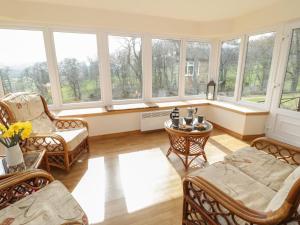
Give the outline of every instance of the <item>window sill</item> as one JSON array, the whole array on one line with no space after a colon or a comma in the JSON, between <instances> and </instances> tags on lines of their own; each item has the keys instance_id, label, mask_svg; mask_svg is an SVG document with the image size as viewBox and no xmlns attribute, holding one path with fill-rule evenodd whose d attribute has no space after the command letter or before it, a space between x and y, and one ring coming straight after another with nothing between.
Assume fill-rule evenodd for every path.
<instances>
[{"instance_id":1,"label":"window sill","mask_svg":"<svg viewBox=\"0 0 300 225\"><path fill-rule=\"evenodd\" d=\"M183 108L188 107L211 106L229 111L240 114L247 115L268 115L269 111L258 109L251 107L242 106L231 103L219 101L199 100L189 100L185 101L161 102L141 103L131 104L115 105L103 107L92 108L76 109L53 111L56 116L63 117L91 117L109 115L129 113L138 112L144 112L171 109L175 107Z\"/></svg>"}]
</instances>

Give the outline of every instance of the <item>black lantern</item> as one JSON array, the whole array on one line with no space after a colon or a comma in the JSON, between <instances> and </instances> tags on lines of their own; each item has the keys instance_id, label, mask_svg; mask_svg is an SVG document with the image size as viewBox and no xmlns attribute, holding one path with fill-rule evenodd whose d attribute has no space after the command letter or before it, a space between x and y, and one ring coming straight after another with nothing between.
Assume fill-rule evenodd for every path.
<instances>
[{"instance_id":1,"label":"black lantern","mask_svg":"<svg viewBox=\"0 0 300 225\"><path fill-rule=\"evenodd\" d=\"M206 96L208 100L214 100L215 98L215 94L216 84L212 79L207 85Z\"/></svg>"}]
</instances>

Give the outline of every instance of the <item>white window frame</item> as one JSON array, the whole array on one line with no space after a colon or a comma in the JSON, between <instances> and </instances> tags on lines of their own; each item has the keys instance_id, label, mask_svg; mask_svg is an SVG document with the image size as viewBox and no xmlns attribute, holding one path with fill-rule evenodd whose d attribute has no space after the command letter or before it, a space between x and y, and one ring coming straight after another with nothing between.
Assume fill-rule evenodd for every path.
<instances>
[{"instance_id":1,"label":"white window frame","mask_svg":"<svg viewBox=\"0 0 300 225\"><path fill-rule=\"evenodd\" d=\"M246 106L258 108L266 110L270 109L272 94L271 90L272 90L273 81L275 77L280 47L281 33L279 28L278 26L276 27L270 28L248 33L244 35L243 46L243 59L241 68L239 88L237 98L237 103L241 105ZM242 100L242 88L245 69L246 60L246 56L248 47L248 41L250 36L254 36L256 35L268 33L271 33L274 32L275 36L272 55L272 59L269 74L266 92L266 99L264 103L258 103L250 102Z\"/></svg>"},{"instance_id":2,"label":"white window frame","mask_svg":"<svg viewBox=\"0 0 300 225\"><path fill-rule=\"evenodd\" d=\"M181 71L181 75L182 79L181 83L183 91L182 90L182 95L181 99L183 100L196 99L204 99L206 98L206 94L200 95L186 95L185 92L185 73L186 61L186 57L187 43L190 42L197 42L201 43L208 44L210 49L209 56L208 75L207 79L209 83L210 80L214 80L214 77L212 72L213 68L213 64L214 60L213 61L214 55L214 51L215 49L212 41L207 39L183 39L183 45L182 43L183 52L184 54L181 62L181 66L183 69L183 71Z\"/></svg>"},{"instance_id":3,"label":"white window frame","mask_svg":"<svg viewBox=\"0 0 300 225\"><path fill-rule=\"evenodd\" d=\"M48 69L48 74L51 87L50 86L51 92L51 94L50 92L52 98L53 104L49 105L49 108L55 108L58 103L58 99L56 95L53 93L59 94L55 89L55 78L52 77L53 69L51 57L51 46L49 46L49 35L48 28L43 26L30 26L22 24L12 24L8 25L4 24L0 24L0 29L16 30L33 31L38 31L42 32L46 61ZM1 82L0 89L0 95L1 97L5 95L3 87Z\"/></svg>"},{"instance_id":4,"label":"white window frame","mask_svg":"<svg viewBox=\"0 0 300 225\"><path fill-rule=\"evenodd\" d=\"M52 52L51 56L52 56L50 60L53 60L53 64L55 67L54 74L52 74L55 78L56 82L55 86L57 90L56 90L59 94L59 104L54 106L52 109L68 109L85 108L89 108L103 106L104 104L103 98L104 98L102 90L101 88L103 87L102 82L102 77L101 72L102 64L99 52L100 47L99 44L98 32L95 30L83 29L61 28L57 28L53 27L55 28L49 28L49 32L50 31L52 36L51 39L51 49L50 49ZM69 103L63 103L62 95L61 91L60 80L58 69L57 59L55 47L54 36L54 32L68 33L83 34L91 34L95 35L96 39L96 45L97 49L96 50L98 59L99 75L101 99L98 101L83 102Z\"/></svg>"},{"instance_id":5,"label":"white window frame","mask_svg":"<svg viewBox=\"0 0 300 225\"><path fill-rule=\"evenodd\" d=\"M216 67L217 71L216 84L216 95L218 100L232 102L237 102L238 94L239 91L240 75L243 62L243 54L244 52L243 47L243 36L229 36L224 39L219 40L218 45L217 60ZM228 96L222 96L218 94L218 87L220 71L221 54L222 50L222 44L225 42L236 40L239 39L240 39L239 53L238 60L238 64L236 74L235 85L234 90L234 94L232 97Z\"/></svg>"},{"instance_id":6,"label":"white window frame","mask_svg":"<svg viewBox=\"0 0 300 225\"><path fill-rule=\"evenodd\" d=\"M108 64L105 66L107 66L109 71L107 71L103 74L107 74L109 78L110 83L109 87L110 87L109 93L110 99L109 97L108 105L128 104L133 103L140 103L145 102L146 97L144 96L147 96L144 90L145 86L145 75L146 71L144 67L146 63L144 56L145 56L144 51L148 51L145 48L145 38L143 34L137 33L114 32L106 32L106 35L107 43L103 43L103 45L105 49L107 46L107 51L106 55L108 59ZM138 99L128 99L114 100L112 99L111 74L110 58L109 53L109 36L129 37L134 37L141 38L142 61L142 98Z\"/></svg>"},{"instance_id":7,"label":"white window frame","mask_svg":"<svg viewBox=\"0 0 300 225\"><path fill-rule=\"evenodd\" d=\"M172 36L157 36L159 35L152 36L151 34L150 38L151 50L151 56L150 54L151 60L151 95L150 102L160 102L173 101L177 101L182 99L182 92L183 94L182 85L183 81L182 77L182 73L184 73L184 72L182 68L182 64L183 58L182 60L183 54L182 53L184 39ZM180 51L179 63L178 82L178 94L177 96L163 97L153 97L152 94L152 51L152 41L153 39L170 40L179 41L180 43L179 51Z\"/></svg>"},{"instance_id":8,"label":"white window frame","mask_svg":"<svg viewBox=\"0 0 300 225\"><path fill-rule=\"evenodd\" d=\"M216 64L218 71L217 73L218 75L216 79L218 84L219 72L221 52L222 43L228 41L236 39L241 39L239 56L237 74L235 86L234 96L230 97L217 95L217 99L223 101L231 102L235 104L244 106L249 107L253 107L265 110L269 110L271 106L274 82L277 72L276 74L280 52L280 48L282 36L282 28L279 24L278 26L274 26L245 33L242 35L236 35L228 36L219 40L218 56L218 60ZM243 82L245 67L248 42L249 37L252 36L271 32L275 32L275 37L273 49L272 59L268 81L266 93L266 101L263 103L254 103L241 100ZM218 94L218 85L217 86L217 92Z\"/></svg>"},{"instance_id":9,"label":"white window frame","mask_svg":"<svg viewBox=\"0 0 300 225\"><path fill-rule=\"evenodd\" d=\"M297 118L299 118L299 112L287 109L281 108L280 107L280 103L284 86L284 84L286 73L289 58L290 50L292 42L292 38L293 30L296 29L300 29L300 21L296 21L296 22L289 23L284 25L282 29L281 38L280 58L279 60L278 67L275 79L274 78L273 89L273 96L271 106L271 110L276 111L276 112L284 115L291 116Z\"/></svg>"}]
</instances>

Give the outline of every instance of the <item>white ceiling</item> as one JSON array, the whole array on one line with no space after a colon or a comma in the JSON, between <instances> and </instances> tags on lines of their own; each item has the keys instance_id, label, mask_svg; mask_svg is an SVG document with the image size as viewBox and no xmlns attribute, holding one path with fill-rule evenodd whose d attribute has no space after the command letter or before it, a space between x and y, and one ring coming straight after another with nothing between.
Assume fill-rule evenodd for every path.
<instances>
[{"instance_id":1,"label":"white ceiling","mask_svg":"<svg viewBox=\"0 0 300 225\"><path fill-rule=\"evenodd\" d=\"M18 0L24 2L31 2L48 3L61 5L74 6L89 8L93 8L121 12L163 17L178 19L198 21L210 21L228 19L238 17L262 9L282 0Z\"/></svg>"}]
</instances>

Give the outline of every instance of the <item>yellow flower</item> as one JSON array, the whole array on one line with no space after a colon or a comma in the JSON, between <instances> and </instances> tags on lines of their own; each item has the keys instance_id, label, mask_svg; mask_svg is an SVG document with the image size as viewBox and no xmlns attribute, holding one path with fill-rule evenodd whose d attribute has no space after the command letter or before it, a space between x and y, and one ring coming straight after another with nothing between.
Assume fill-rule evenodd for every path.
<instances>
[{"instance_id":1,"label":"yellow flower","mask_svg":"<svg viewBox=\"0 0 300 225\"><path fill-rule=\"evenodd\" d=\"M0 130L3 134L7 129L3 124L0 124Z\"/></svg>"},{"instance_id":2,"label":"yellow flower","mask_svg":"<svg viewBox=\"0 0 300 225\"><path fill-rule=\"evenodd\" d=\"M5 131L3 128L3 131L0 125L0 130L2 130L2 137L5 138L11 138L15 135L17 135L23 140L29 137L32 131L32 125L31 123L27 121L28 122L18 122L11 125L10 125L8 129L5 128Z\"/></svg>"},{"instance_id":3,"label":"yellow flower","mask_svg":"<svg viewBox=\"0 0 300 225\"><path fill-rule=\"evenodd\" d=\"M14 135L14 131L10 126L9 129L3 133L2 137L5 138L10 138Z\"/></svg>"},{"instance_id":4,"label":"yellow flower","mask_svg":"<svg viewBox=\"0 0 300 225\"><path fill-rule=\"evenodd\" d=\"M23 128L21 135L21 139L23 140L29 137L32 131L32 124L29 122L24 122L21 124L22 130Z\"/></svg>"},{"instance_id":5,"label":"yellow flower","mask_svg":"<svg viewBox=\"0 0 300 225\"><path fill-rule=\"evenodd\" d=\"M22 128L22 124L20 122L12 124L9 128L10 129L16 134L18 134Z\"/></svg>"}]
</instances>

